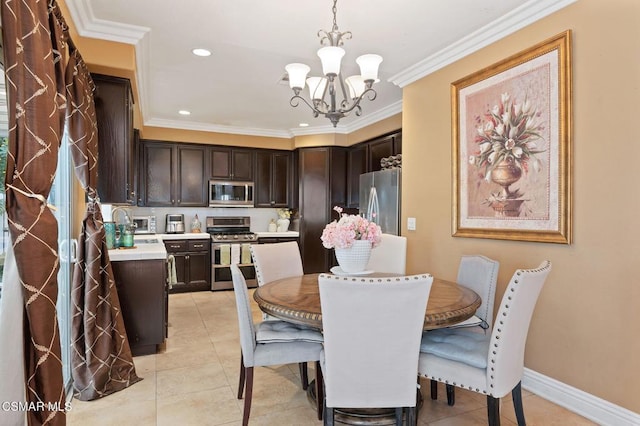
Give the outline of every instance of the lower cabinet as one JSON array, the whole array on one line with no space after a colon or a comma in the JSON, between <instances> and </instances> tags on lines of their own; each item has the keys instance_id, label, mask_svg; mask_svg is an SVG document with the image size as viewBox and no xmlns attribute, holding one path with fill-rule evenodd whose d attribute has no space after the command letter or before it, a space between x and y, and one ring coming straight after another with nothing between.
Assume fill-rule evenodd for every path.
<instances>
[{"instance_id":1,"label":"lower cabinet","mask_svg":"<svg viewBox=\"0 0 640 426\"><path fill-rule=\"evenodd\" d=\"M156 353L158 345L162 344L167 336L168 315L167 273L166 260L162 259L155 260L135 260L111 262L122 313L131 351L134 356L144 355Z\"/></svg>"},{"instance_id":2,"label":"lower cabinet","mask_svg":"<svg viewBox=\"0 0 640 426\"><path fill-rule=\"evenodd\" d=\"M189 240L168 240L164 241L165 247L168 253L174 256L176 269L176 281L169 290L170 293L174 293L194 291L202 291L211 289L211 269L210 238L205 239Z\"/></svg>"}]
</instances>

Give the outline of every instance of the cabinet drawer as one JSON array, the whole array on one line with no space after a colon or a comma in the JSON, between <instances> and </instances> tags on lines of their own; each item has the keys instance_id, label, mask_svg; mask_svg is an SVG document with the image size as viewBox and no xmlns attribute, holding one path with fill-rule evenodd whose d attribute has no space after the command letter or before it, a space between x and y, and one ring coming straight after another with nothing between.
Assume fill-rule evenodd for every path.
<instances>
[{"instance_id":1,"label":"cabinet drawer","mask_svg":"<svg viewBox=\"0 0 640 426\"><path fill-rule=\"evenodd\" d=\"M165 241L165 247L168 252L182 252L187 251L187 240L168 240L170 241Z\"/></svg>"},{"instance_id":2,"label":"cabinet drawer","mask_svg":"<svg viewBox=\"0 0 640 426\"><path fill-rule=\"evenodd\" d=\"M188 240L188 250L191 251L208 251L210 244L210 240Z\"/></svg>"}]
</instances>

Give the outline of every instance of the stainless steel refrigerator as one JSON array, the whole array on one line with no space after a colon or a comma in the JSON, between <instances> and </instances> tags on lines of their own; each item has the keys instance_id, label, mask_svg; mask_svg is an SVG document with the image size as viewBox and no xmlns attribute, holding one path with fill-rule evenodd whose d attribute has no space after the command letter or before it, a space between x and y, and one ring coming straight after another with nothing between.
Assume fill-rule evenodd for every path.
<instances>
[{"instance_id":1,"label":"stainless steel refrigerator","mask_svg":"<svg viewBox=\"0 0 640 426\"><path fill-rule=\"evenodd\" d=\"M380 225L383 233L398 235L400 234L400 219L401 169L391 169L367 173L360 175L359 198L359 212L366 218Z\"/></svg>"}]
</instances>

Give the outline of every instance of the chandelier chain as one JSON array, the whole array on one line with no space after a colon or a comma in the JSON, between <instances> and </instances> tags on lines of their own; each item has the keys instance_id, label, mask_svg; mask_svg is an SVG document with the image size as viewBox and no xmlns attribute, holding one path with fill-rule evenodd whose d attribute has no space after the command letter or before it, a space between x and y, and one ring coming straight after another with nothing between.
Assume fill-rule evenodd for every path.
<instances>
[{"instance_id":1,"label":"chandelier chain","mask_svg":"<svg viewBox=\"0 0 640 426\"><path fill-rule=\"evenodd\" d=\"M337 13L337 0L334 0L333 2L333 6L332 10L333 14L333 26L332 30L335 31L339 30L338 29L337 21L336 17Z\"/></svg>"}]
</instances>

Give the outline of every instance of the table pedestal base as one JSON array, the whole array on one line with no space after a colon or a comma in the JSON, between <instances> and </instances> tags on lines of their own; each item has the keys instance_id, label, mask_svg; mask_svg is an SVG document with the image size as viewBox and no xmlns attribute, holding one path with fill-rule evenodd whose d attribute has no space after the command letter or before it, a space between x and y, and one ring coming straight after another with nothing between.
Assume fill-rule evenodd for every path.
<instances>
[{"instance_id":1,"label":"table pedestal base","mask_svg":"<svg viewBox=\"0 0 640 426\"><path fill-rule=\"evenodd\" d=\"M371 408L367 409L349 408L336 408L334 414L336 423L359 426L389 426L396 425L395 416L395 410L391 408ZM307 396L313 407L316 407L316 401L315 380L312 380L307 389ZM423 401L421 393L417 388L417 412L421 408Z\"/></svg>"}]
</instances>

